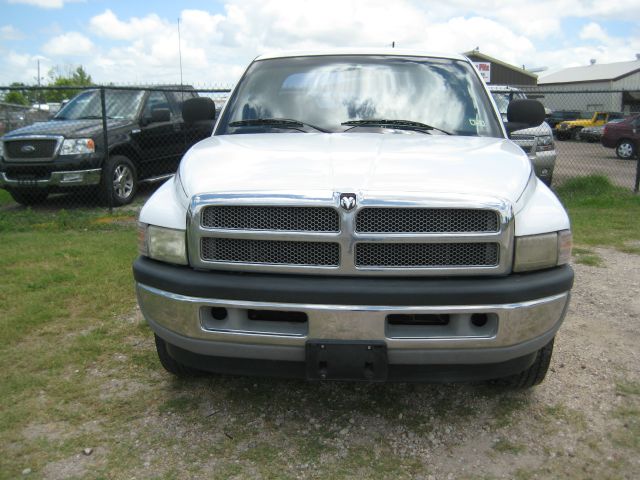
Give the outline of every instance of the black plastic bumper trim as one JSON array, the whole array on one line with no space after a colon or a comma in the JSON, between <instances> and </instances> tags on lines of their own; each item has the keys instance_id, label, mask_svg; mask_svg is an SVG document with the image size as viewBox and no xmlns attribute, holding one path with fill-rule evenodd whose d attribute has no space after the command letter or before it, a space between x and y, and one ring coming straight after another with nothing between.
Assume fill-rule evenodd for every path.
<instances>
[{"instance_id":1,"label":"black plastic bumper trim","mask_svg":"<svg viewBox=\"0 0 640 480\"><path fill-rule=\"evenodd\" d=\"M387 375L384 380L394 382L401 381L438 383L475 382L497 379L522 372L532 364L535 358L536 352L499 363L487 364L422 365L388 365ZM167 348L170 355L179 362L192 368L205 372L234 375L262 376L303 379L307 378L307 365L303 362L211 356L199 354L168 344Z\"/></svg>"},{"instance_id":2,"label":"black plastic bumper trim","mask_svg":"<svg viewBox=\"0 0 640 480\"><path fill-rule=\"evenodd\" d=\"M537 272L514 274L503 277L413 277L409 278L387 277L351 277L292 275L211 271L198 271L189 267L172 265L152 260L145 257L138 257L133 264L134 280L145 285L173 293L194 297L233 300L310 304L352 305L417 306L444 305L482 305L515 303L543 298L566 292L572 289L574 275L572 268L567 265Z\"/></svg>"}]
</instances>

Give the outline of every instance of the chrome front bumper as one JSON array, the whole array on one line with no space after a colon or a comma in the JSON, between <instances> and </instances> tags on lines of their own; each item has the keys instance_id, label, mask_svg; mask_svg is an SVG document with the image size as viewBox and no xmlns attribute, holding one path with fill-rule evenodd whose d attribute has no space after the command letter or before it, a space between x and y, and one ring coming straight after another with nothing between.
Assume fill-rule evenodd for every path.
<instances>
[{"instance_id":1,"label":"chrome front bumper","mask_svg":"<svg viewBox=\"0 0 640 480\"><path fill-rule=\"evenodd\" d=\"M382 340L387 344L389 364L462 364L503 362L535 352L553 338L565 315L569 302L569 292L538 299L509 304L450 306L375 306L353 305L299 304L210 299L175 294L139 283L136 286L139 305L144 316L156 334L178 347L201 355L301 362L305 360L305 342L311 339L338 340ZM392 325L387 319L388 314L445 314L449 314L450 322L446 325ZM309 320L302 323L255 320L249 319L249 310L270 310L304 312ZM488 322L479 328L471 323L471 314L487 314ZM227 316L223 321L214 319L211 312L214 307L226 308Z\"/></svg>"},{"instance_id":2,"label":"chrome front bumper","mask_svg":"<svg viewBox=\"0 0 640 480\"><path fill-rule=\"evenodd\" d=\"M101 169L89 169L91 170L65 171L60 171L52 172L49 178L43 179L17 179L8 177L5 172L0 172L0 188L37 188L60 187L86 186L99 184L101 177Z\"/></svg>"}]
</instances>

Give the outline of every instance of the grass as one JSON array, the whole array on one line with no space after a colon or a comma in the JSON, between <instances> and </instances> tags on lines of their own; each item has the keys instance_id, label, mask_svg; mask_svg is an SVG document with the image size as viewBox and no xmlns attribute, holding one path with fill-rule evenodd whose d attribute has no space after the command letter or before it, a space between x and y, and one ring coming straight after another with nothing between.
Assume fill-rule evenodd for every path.
<instances>
[{"instance_id":1,"label":"grass","mask_svg":"<svg viewBox=\"0 0 640 480\"><path fill-rule=\"evenodd\" d=\"M603 262L601 257L596 253L589 249L584 248L580 247L575 247L572 252L575 262L581 264L589 266L599 267L603 267Z\"/></svg>"},{"instance_id":2,"label":"grass","mask_svg":"<svg viewBox=\"0 0 640 480\"><path fill-rule=\"evenodd\" d=\"M501 438L494 443L492 447L496 452L504 453L517 454L524 452L526 449L524 445L517 443L515 443L503 438Z\"/></svg>"},{"instance_id":3,"label":"grass","mask_svg":"<svg viewBox=\"0 0 640 480\"><path fill-rule=\"evenodd\" d=\"M82 460L90 466L75 475L81 478L130 478L150 475L145 462L151 462L158 478L212 477L319 478L411 478L428 475L432 464L410 448L412 438L435 438L442 449L454 449L464 425L479 425L501 439L488 446L491 456L529 456L531 446L502 439L504 429L515 429L536 410L556 429L567 428L582 434L587 425L584 415L560 405L541 407L535 395L466 386L313 384L295 381L214 376L178 381L163 372L156 358L151 332L136 314L131 265L136 253L135 212L119 209L111 215L101 208L77 208L72 210L7 208L0 208L0 361L0 479L19 478L23 469L30 468L34 478L53 476L50 465L78 465L77 455L86 447L95 448L93 455ZM568 182L558 190L572 217L578 262L600 265L592 247L607 246L634 252L634 243L640 239L638 198L595 177ZM619 424L609 439L626 452L638 452L638 383L619 379L615 390L626 402L612 413L611 421ZM4 191L0 190L0 207L12 202ZM517 478L527 478L527 470L513 470ZM553 432L543 425L540 432Z\"/></svg>"},{"instance_id":4,"label":"grass","mask_svg":"<svg viewBox=\"0 0 640 480\"><path fill-rule=\"evenodd\" d=\"M0 206L6 205L9 204L14 203L13 200L10 195L6 190L2 189L0 189Z\"/></svg>"},{"instance_id":5,"label":"grass","mask_svg":"<svg viewBox=\"0 0 640 480\"><path fill-rule=\"evenodd\" d=\"M557 188L558 195L569 212L571 220L575 243L579 246L588 247L611 246L628 253L640 253L640 195L635 194L626 189L615 186L604 176L587 176L569 180ZM597 260L587 256L586 262L597 263Z\"/></svg>"}]
</instances>

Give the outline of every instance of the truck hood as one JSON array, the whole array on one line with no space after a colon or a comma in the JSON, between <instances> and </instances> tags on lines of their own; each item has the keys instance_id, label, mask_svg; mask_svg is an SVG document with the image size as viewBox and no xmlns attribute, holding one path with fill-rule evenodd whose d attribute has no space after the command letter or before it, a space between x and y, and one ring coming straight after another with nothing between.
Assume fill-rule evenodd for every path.
<instances>
[{"instance_id":1,"label":"truck hood","mask_svg":"<svg viewBox=\"0 0 640 480\"><path fill-rule=\"evenodd\" d=\"M31 135L61 135L68 138L72 138L91 137L102 133L102 120L98 119L89 119L87 120L52 120L45 122L38 122L12 131L6 134L2 139L10 139L18 136ZM120 127L132 123L130 120L112 120L107 120L107 129Z\"/></svg>"},{"instance_id":2,"label":"truck hood","mask_svg":"<svg viewBox=\"0 0 640 480\"><path fill-rule=\"evenodd\" d=\"M417 134L343 133L268 133L214 136L197 144L188 151L181 163L179 177L187 197L207 193L263 191L294 191L302 192L317 191L340 192L377 192L430 194L476 194L498 198L515 203L527 184L532 169L528 156L517 146L508 139Z\"/></svg>"}]
</instances>

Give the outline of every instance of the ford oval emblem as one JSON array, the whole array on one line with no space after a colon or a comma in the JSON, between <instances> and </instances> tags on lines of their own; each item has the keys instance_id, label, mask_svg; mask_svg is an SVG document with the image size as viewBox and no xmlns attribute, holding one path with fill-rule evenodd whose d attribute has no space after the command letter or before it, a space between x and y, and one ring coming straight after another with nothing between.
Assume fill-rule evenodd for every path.
<instances>
[{"instance_id":1,"label":"ford oval emblem","mask_svg":"<svg viewBox=\"0 0 640 480\"><path fill-rule=\"evenodd\" d=\"M349 211L356 207L356 194L352 193L344 193L340 195L340 204L342 208L348 211Z\"/></svg>"},{"instance_id":2,"label":"ford oval emblem","mask_svg":"<svg viewBox=\"0 0 640 480\"><path fill-rule=\"evenodd\" d=\"M36 147L33 145L25 145L21 147L20 150L23 153L32 153L36 151Z\"/></svg>"}]
</instances>

